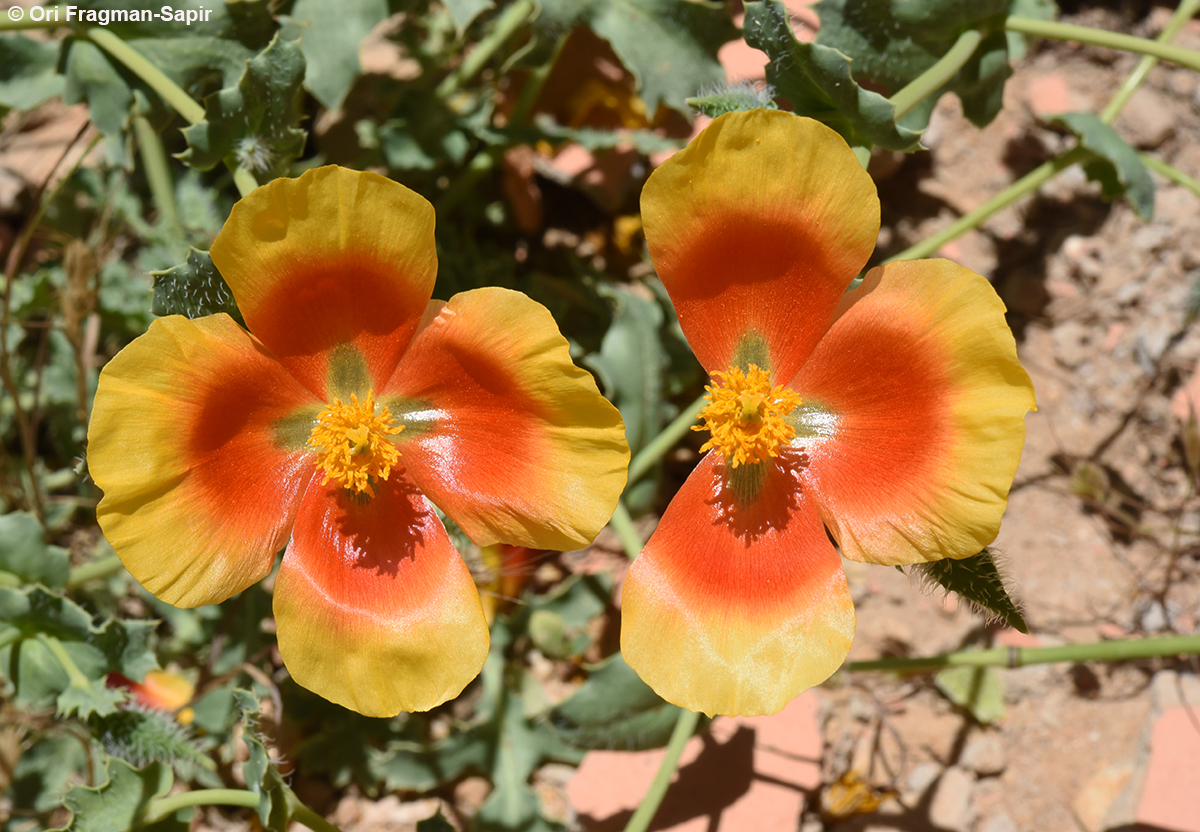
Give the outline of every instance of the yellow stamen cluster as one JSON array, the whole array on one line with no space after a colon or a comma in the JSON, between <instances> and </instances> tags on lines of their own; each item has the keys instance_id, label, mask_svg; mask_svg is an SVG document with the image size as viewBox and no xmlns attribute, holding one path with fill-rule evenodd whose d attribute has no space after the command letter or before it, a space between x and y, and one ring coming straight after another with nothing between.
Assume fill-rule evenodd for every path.
<instances>
[{"instance_id":1,"label":"yellow stamen cluster","mask_svg":"<svg viewBox=\"0 0 1200 832\"><path fill-rule=\"evenodd\" d=\"M782 385L771 387L769 373L752 363L745 374L739 367L732 367L727 371L713 373L714 384L707 387L708 402L698 416L705 424L693 426L692 430L708 430L711 438L702 446L701 451L715 449L724 455L734 469L742 464L756 464L778 455L778 448L794 439L795 429L784 418L803 402L800 396Z\"/></svg>"},{"instance_id":2,"label":"yellow stamen cluster","mask_svg":"<svg viewBox=\"0 0 1200 832\"><path fill-rule=\"evenodd\" d=\"M353 394L350 403L344 405L339 398L320 414L308 440L308 447L318 455L317 467L324 472L323 485L333 479L345 489L375 497L372 481L385 481L400 457L399 450L387 437L400 433L404 426L395 424L386 406L376 407L373 389L362 402Z\"/></svg>"}]
</instances>

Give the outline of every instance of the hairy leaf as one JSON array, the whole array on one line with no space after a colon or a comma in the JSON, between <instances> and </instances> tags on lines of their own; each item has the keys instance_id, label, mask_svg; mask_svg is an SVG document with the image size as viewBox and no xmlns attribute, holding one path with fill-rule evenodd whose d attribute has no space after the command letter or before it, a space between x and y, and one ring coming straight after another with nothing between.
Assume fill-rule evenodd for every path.
<instances>
[{"instance_id":1,"label":"hairy leaf","mask_svg":"<svg viewBox=\"0 0 1200 832\"><path fill-rule=\"evenodd\" d=\"M1069 112L1047 118L1049 122L1065 127L1077 137L1081 146L1091 152L1092 158L1081 165L1089 179L1100 184L1104 198L1111 201L1126 196L1136 212L1144 221L1153 217L1155 194L1155 185L1145 165L1134 149L1120 137L1116 131L1093 114L1082 112Z\"/></svg>"},{"instance_id":2,"label":"hairy leaf","mask_svg":"<svg viewBox=\"0 0 1200 832\"><path fill-rule=\"evenodd\" d=\"M236 87L225 88L205 101L205 120L182 130L189 146L178 158L201 170L208 170L224 160L235 166L240 166L256 176L268 178L281 175L304 149L307 134L296 126L302 118L299 100L305 69L305 61L297 42L279 39L278 35L264 51L247 62Z\"/></svg>"},{"instance_id":3,"label":"hairy leaf","mask_svg":"<svg viewBox=\"0 0 1200 832\"><path fill-rule=\"evenodd\" d=\"M289 793L277 768L271 760L260 735L258 726L259 712L258 700L250 691L238 689L235 693L235 698L242 715L243 725L243 738L250 754L244 765L244 777L248 788L259 795L258 816L264 828L270 832L286 832L290 812L288 803Z\"/></svg>"},{"instance_id":4,"label":"hairy leaf","mask_svg":"<svg viewBox=\"0 0 1200 832\"><path fill-rule=\"evenodd\" d=\"M65 87L65 79L56 72L59 49L58 43L35 41L21 34L6 34L3 41L5 53L4 59L0 61L0 106L24 110L32 109L49 99L62 94Z\"/></svg>"},{"instance_id":5,"label":"hairy leaf","mask_svg":"<svg viewBox=\"0 0 1200 832\"><path fill-rule=\"evenodd\" d=\"M179 314L192 318L224 312L240 320L240 315L232 293L212 262L208 252L191 248L185 263L164 271L150 272L154 278L152 312L159 316Z\"/></svg>"},{"instance_id":6,"label":"hairy leaf","mask_svg":"<svg viewBox=\"0 0 1200 832\"><path fill-rule=\"evenodd\" d=\"M897 124L894 106L883 96L859 86L851 75L850 59L838 49L816 43L800 43L793 33L787 8L776 0L745 3L744 36L748 44L765 52L771 58L766 70L767 80L781 96L790 101L796 113L819 120L841 134L852 147L874 144L894 151L911 151L918 146L919 132Z\"/></svg>"},{"instance_id":7,"label":"hairy leaf","mask_svg":"<svg viewBox=\"0 0 1200 832\"><path fill-rule=\"evenodd\" d=\"M1021 614L1019 606L1011 597L1006 587L1004 578L991 551L986 548L977 555L962 559L948 559L915 565L914 571L930 584L936 584L959 595L975 610L989 616L993 616L1022 633L1028 633L1028 627Z\"/></svg>"},{"instance_id":8,"label":"hairy leaf","mask_svg":"<svg viewBox=\"0 0 1200 832\"><path fill-rule=\"evenodd\" d=\"M135 769L122 760L110 757L105 759L106 783L94 789L76 785L65 795L64 804L72 813L72 819L63 829L69 832L109 832L132 829L139 825L151 801L167 794L173 783L174 778L169 767L154 763L142 770ZM180 820L170 823L168 818L168 825L156 824L155 829L170 829L174 832L185 832L190 824Z\"/></svg>"}]
</instances>

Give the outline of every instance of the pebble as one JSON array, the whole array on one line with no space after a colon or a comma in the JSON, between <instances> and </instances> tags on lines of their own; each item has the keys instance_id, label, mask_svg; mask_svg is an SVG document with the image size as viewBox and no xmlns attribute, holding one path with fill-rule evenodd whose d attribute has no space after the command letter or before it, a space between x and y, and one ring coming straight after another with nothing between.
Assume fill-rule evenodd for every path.
<instances>
[{"instance_id":1,"label":"pebble","mask_svg":"<svg viewBox=\"0 0 1200 832\"><path fill-rule=\"evenodd\" d=\"M905 791L906 803L913 805L918 803L938 777L943 769L937 763L925 762L914 767L905 780Z\"/></svg>"},{"instance_id":2,"label":"pebble","mask_svg":"<svg viewBox=\"0 0 1200 832\"><path fill-rule=\"evenodd\" d=\"M1175 133L1175 125L1172 105L1162 94L1151 88L1141 87L1131 98L1118 121L1120 133L1134 146L1145 149L1157 148Z\"/></svg>"},{"instance_id":3,"label":"pebble","mask_svg":"<svg viewBox=\"0 0 1200 832\"><path fill-rule=\"evenodd\" d=\"M1086 361L1092 355L1090 329L1080 321L1068 320L1053 329L1052 337L1055 349L1055 355L1058 361L1069 368L1074 368Z\"/></svg>"},{"instance_id":4,"label":"pebble","mask_svg":"<svg viewBox=\"0 0 1200 832\"><path fill-rule=\"evenodd\" d=\"M958 766L953 766L945 770L938 784L929 809L929 820L931 825L937 828L951 830L959 830L966 829L970 812L970 797L974 779L970 772Z\"/></svg>"},{"instance_id":5,"label":"pebble","mask_svg":"<svg viewBox=\"0 0 1200 832\"><path fill-rule=\"evenodd\" d=\"M980 731L972 734L966 744L960 762L963 767L981 776L993 776L1004 772L1007 763L1005 743L1001 734L996 731Z\"/></svg>"},{"instance_id":6,"label":"pebble","mask_svg":"<svg viewBox=\"0 0 1200 832\"><path fill-rule=\"evenodd\" d=\"M1006 813L1002 811L995 815L979 828L979 832L1017 832L1017 827L1011 817Z\"/></svg>"}]
</instances>

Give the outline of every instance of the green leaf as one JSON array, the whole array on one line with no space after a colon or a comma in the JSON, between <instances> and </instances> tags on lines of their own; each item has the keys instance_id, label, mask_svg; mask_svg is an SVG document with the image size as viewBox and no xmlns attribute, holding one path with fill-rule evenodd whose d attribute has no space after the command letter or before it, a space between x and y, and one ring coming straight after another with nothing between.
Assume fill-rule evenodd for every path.
<instances>
[{"instance_id":1,"label":"green leaf","mask_svg":"<svg viewBox=\"0 0 1200 832\"><path fill-rule=\"evenodd\" d=\"M65 69L65 101L69 104L87 102L89 119L106 136L106 149L112 163L127 168L131 162L128 150L121 136L128 122L134 98L131 88L100 48L87 40L73 39L68 42Z\"/></svg>"},{"instance_id":2,"label":"green leaf","mask_svg":"<svg viewBox=\"0 0 1200 832\"><path fill-rule=\"evenodd\" d=\"M231 291L211 260L208 252L191 248L185 263L164 271L150 272L154 278L153 313L159 316L178 314L193 318L224 312L240 320L240 314Z\"/></svg>"},{"instance_id":3,"label":"green leaf","mask_svg":"<svg viewBox=\"0 0 1200 832\"><path fill-rule=\"evenodd\" d=\"M155 709L126 708L95 720L94 732L107 753L120 758L138 768L156 762L170 765L181 778L190 780L208 759L197 749L187 728L179 723L171 714Z\"/></svg>"},{"instance_id":4,"label":"green leaf","mask_svg":"<svg viewBox=\"0 0 1200 832\"><path fill-rule=\"evenodd\" d=\"M68 550L44 543L44 530L36 518L23 511L0 516L0 570L11 573L30 583L40 583L52 589L60 588L65 585L69 572L69 555Z\"/></svg>"},{"instance_id":5,"label":"green leaf","mask_svg":"<svg viewBox=\"0 0 1200 832\"><path fill-rule=\"evenodd\" d=\"M345 97L362 70L359 55L359 45L375 26L388 16L387 0L343 0L334 4L324 0L297 0L290 15L298 23L308 24L299 41L308 68L303 82L310 92L328 109L335 110L343 103Z\"/></svg>"},{"instance_id":6,"label":"green leaf","mask_svg":"<svg viewBox=\"0 0 1200 832\"><path fill-rule=\"evenodd\" d=\"M189 146L178 158L201 170L208 170L225 159L234 167L239 165L258 177L280 176L303 151L307 134L296 126L303 116L300 106L300 87L305 73L305 61L298 43L276 37L262 53L248 61L236 86L223 89L205 100L205 121L185 128L183 132Z\"/></svg>"},{"instance_id":7,"label":"green leaf","mask_svg":"<svg viewBox=\"0 0 1200 832\"><path fill-rule=\"evenodd\" d=\"M1053 0L1012 0L1008 8L1009 15L1018 17L1050 21L1057 16L1058 8ZM1010 31L1006 32L1010 61L1017 61L1024 57L1027 51L1027 44L1026 39L1022 34Z\"/></svg>"},{"instance_id":8,"label":"green leaf","mask_svg":"<svg viewBox=\"0 0 1200 832\"><path fill-rule=\"evenodd\" d=\"M7 793L16 809L46 812L63 805L63 794L71 779L81 780L88 760L90 741L68 733L42 735L28 748L22 752L12 775L12 783Z\"/></svg>"},{"instance_id":9,"label":"green leaf","mask_svg":"<svg viewBox=\"0 0 1200 832\"><path fill-rule=\"evenodd\" d=\"M57 42L37 42L21 34L7 34L3 40L4 58L0 62L0 106L23 110L33 109L48 99L64 94L65 78L56 71L60 46Z\"/></svg>"},{"instance_id":10,"label":"green leaf","mask_svg":"<svg viewBox=\"0 0 1200 832\"><path fill-rule=\"evenodd\" d=\"M461 36L466 29L478 15L487 10L494 8L495 4L493 0L442 0L449 11L455 25L457 33Z\"/></svg>"},{"instance_id":11,"label":"green leaf","mask_svg":"<svg viewBox=\"0 0 1200 832\"><path fill-rule=\"evenodd\" d=\"M277 768L271 760L259 733L258 725L259 711L258 699L250 691L239 689L235 691L235 698L243 720L243 737L248 749L248 756L243 769L245 781L249 789L259 795L258 816L264 827L271 832L286 832L290 814L289 803L289 793Z\"/></svg>"},{"instance_id":12,"label":"green leaf","mask_svg":"<svg viewBox=\"0 0 1200 832\"><path fill-rule=\"evenodd\" d=\"M642 750L666 746L681 709L663 700L616 654L591 672L586 682L569 698L551 712L550 719L564 742L573 747L584 749Z\"/></svg>"},{"instance_id":13,"label":"green leaf","mask_svg":"<svg viewBox=\"0 0 1200 832\"><path fill-rule=\"evenodd\" d=\"M150 802L167 794L174 780L170 767L155 763L142 770L135 769L122 760L110 757L105 760L107 779L104 785L96 788L77 786L68 791L63 803L72 813L71 821L63 829L69 832L117 832L138 826ZM170 827L182 832L188 828L188 823L177 822Z\"/></svg>"},{"instance_id":14,"label":"green leaf","mask_svg":"<svg viewBox=\"0 0 1200 832\"><path fill-rule=\"evenodd\" d=\"M764 87L748 82L742 82L737 84L726 86L716 91L687 99L687 104L700 113L714 119L729 112L742 112L757 109L779 109L774 101L774 89L768 86Z\"/></svg>"},{"instance_id":15,"label":"green leaf","mask_svg":"<svg viewBox=\"0 0 1200 832\"><path fill-rule=\"evenodd\" d=\"M992 616L1024 634L1029 631L1017 603L1013 601L1005 585L1005 580L990 550L985 549L977 555L961 559L946 559L915 565L913 570L930 584L936 584L959 595L976 611L988 616Z\"/></svg>"},{"instance_id":16,"label":"green leaf","mask_svg":"<svg viewBox=\"0 0 1200 832\"><path fill-rule=\"evenodd\" d=\"M543 0L540 27L564 28L585 24L608 42L622 62L638 81L640 94L652 118L661 102L681 112L686 112L686 100L705 88L725 82L725 72L716 58L717 50L725 43L738 37L724 4L699 0Z\"/></svg>"},{"instance_id":17,"label":"green leaf","mask_svg":"<svg viewBox=\"0 0 1200 832\"><path fill-rule=\"evenodd\" d=\"M837 49L851 60L855 81L867 82L891 96L915 79L945 55L963 33L974 28L984 36L974 53L952 79L901 120L906 127L923 130L937 98L950 91L962 100L964 115L981 128L990 122L1001 109L1004 84L1010 75L1008 40L1003 28L1011 0L881 0L872 3L855 0L823 0L814 7L822 21L815 43Z\"/></svg>"},{"instance_id":18,"label":"green leaf","mask_svg":"<svg viewBox=\"0 0 1200 832\"><path fill-rule=\"evenodd\" d=\"M1126 195L1137 214L1144 220L1151 219L1154 211L1155 185L1145 165L1135 150L1119 136L1116 131L1093 114L1081 112L1069 112L1047 118L1050 123L1060 125L1071 131L1079 140L1080 145L1092 153L1094 157L1084 162L1082 166L1089 179L1100 184L1104 198L1111 201Z\"/></svg>"},{"instance_id":19,"label":"green leaf","mask_svg":"<svg viewBox=\"0 0 1200 832\"><path fill-rule=\"evenodd\" d=\"M487 730L474 730L453 734L443 740L430 745L401 741L391 742L386 750L372 755L371 770L373 774L383 780L388 791L403 791L424 792L435 788L441 784L454 781L469 771L488 772L492 741Z\"/></svg>"},{"instance_id":20,"label":"green leaf","mask_svg":"<svg viewBox=\"0 0 1200 832\"><path fill-rule=\"evenodd\" d=\"M995 668L986 667L956 666L946 668L935 674L934 680L937 687L950 701L966 709L982 724L989 724L999 721L1005 714L1003 683Z\"/></svg>"},{"instance_id":21,"label":"green leaf","mask_svg":"<svg viewBox=\"0 0 1200 832\"><path fill-rule=\"evenodd\" d=\"M663 401L663 374L669 359L658 336L665 317L658 303L618 288L601 288L601 294L609 298L614 306L612 322L601 343L600 351L584 360L585 365L597 372L608 398L620 410L625 426L626 437L632 453L636 453L658 434L664 422Z\"/></svg>"},{"instance_id":22,"label":"green leaf","mask_svg":"<svg viewBox=\"0 0 1200 832\"><path fill-rule=\"evenodd\" d=\"M883 96L859 86L852 77L850 59L839 50L816 43L802 43L795 38L787 8L776 0L745 3L744 37L748 44L765 52L771 58L766 71L767 80L780 95L791 102L795 113L819 120L841 134L852 147L873 144L895 151L910 151L918 146L919 132L896 124L894 105Z\"/></svg>"},{"instance_id":23,"label":"green leaf","mask_svg":"<svg viewBox=\"0 0 1200 832\"><path fill-rule=\"evenodd\" d=\"M131 679L143 679L147 673L158 668L154 647L154 634L160 622L154 620L113 619L93 630L88 642L102 653L106 661L106 672L113 669Z\"/></svg>"},{"instance_id":24,"label":"green leaf","mask_svg":"<svg viewBox=\"0 0 1200 832\"><path fill-rule=\"evenodd\" d=\"M86 720L94 715L102 717L116 714L119 704L125 700L127 694L119 689L109 689L100 684L91 684L83 685L69 684L59 695L56 702L58 715L62 717L77 716L81 719Z\"/></svg>"}]
</instances>

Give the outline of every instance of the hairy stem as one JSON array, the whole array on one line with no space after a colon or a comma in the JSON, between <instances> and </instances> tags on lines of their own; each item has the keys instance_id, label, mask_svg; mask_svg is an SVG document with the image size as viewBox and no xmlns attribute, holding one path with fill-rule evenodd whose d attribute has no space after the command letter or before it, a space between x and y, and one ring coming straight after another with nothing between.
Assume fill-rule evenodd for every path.
<instances>
[{"instance_id":1,"label":"hairy stem","mask_svg":"<svg viewBox=\"0 0 1200 832\"><path fill-rule=\"evenodd\" d=\"M149 802L142 820L143 825L155 823L172 815L181 809L199 806L217 805L234 806L256 809L259 804L259 795L246 790L230 789L201 789L155 799Z\"/></svg>"},{"instance_id":2,"label":"hairy stem","mask_svg":"<svg viewBox=\"0 0 1200 832\"><path fill-rule=\"evenodd\" d=\"M1200 198L1200 182L1167 163L1148 154L1139 154L1139 157L1145 165L1178 184L1190 190Z\"/></svg>"},{"instance_id":3,"label":"hairy stem","mask_svg":"<svg viewBox=\"0 0 1200 832\"><path fill-rule=\"evenodd\" d=\"M697 422L697 412L704 407L707 399L706 392L682 410L679 415L633 457L629 467L627 487L637 481L646 473L672 448L685 436L689 433L691 426Z\"/></svg>"},{"instance_id":4,"label":"hairy stem","mask_svg":"<svg viewBox=\"0 0 1200 832\"><path fill-rule=\"evenodd\" d=\"M436 91L440 98L448 98L481 71L503 45L523 26L537 17L539 10L534 0L516 0L497 17L492 29L465 58L462 63L439 84Z\"/></svg>"},{"instance_id":5,"label":"hairy stem","mask_svg":"<svg viewBox=\"0 0 1200 832\"><path fill-rule=\"evenodd\" d=\"M626 554L631 562L636 559L644 545L634 526L633 521L623 500L619 501L609 524L619 539Z\"/></svg>"},{"instance_id":6,"label":"hairy stem","mask_svg":"<svg viewBox=\"0 0 1200 832\"><path fill-rule=\"evenodd\" d=\"M183 236L176 205L174 186L161 139L145 117L139 115L134 117L133 124L143 165L153 200L163 220L169 227L173 236Z\"/></svg>"}]
</instances>

